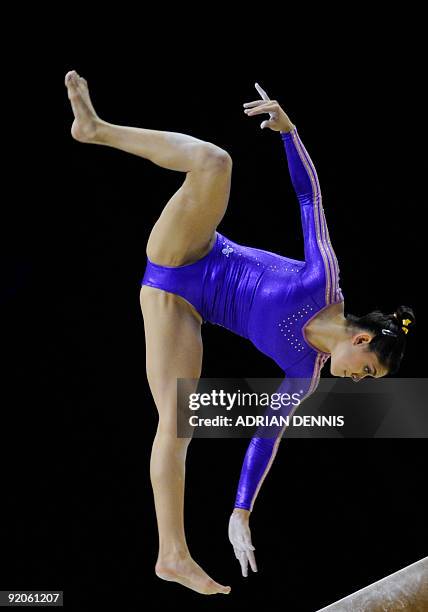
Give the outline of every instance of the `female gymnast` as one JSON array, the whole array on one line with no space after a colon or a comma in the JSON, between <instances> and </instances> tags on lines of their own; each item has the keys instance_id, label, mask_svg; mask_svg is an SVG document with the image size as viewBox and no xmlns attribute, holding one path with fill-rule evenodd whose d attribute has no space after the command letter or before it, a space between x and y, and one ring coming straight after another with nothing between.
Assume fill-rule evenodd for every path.
<instances>
[{"instance_id":1,"label":"female gymnast","mask_svg":"<svg viewBox=\"0 0 428 612\"><path fill-rule=\"evenodd\" d=\"M227 209L231 183L232 159L228 153L214 144L180 133L114 125L100 119L91 102L86 81L73 70L66 74L65 83L75 118L71 128L72 137L77 141L113 147L149 160L162 167L186 173L183 184L167 203L151 231L146 248L147 261L140 293L140 300L145 330L147 379L160 417L152 451L150 469L159 534L159 550L155 571L160 578L177 582L202 594L229 593L231 588L213 581L192 558L186 542L184 526L185 459L190 438L177 438L177 378L200 379L203 352L201 325L206 322L223 326L247 339L279 365L286 375L277 392L291 392L296 378L301 391L302 380L306 381L303 399L312 394L318 386L322 366L330 357L330 371L335 376L348 377L357 382L366 376L381 377L396 372L402 359L408 327L415 322L413 310L400 305L392 315L377 310L360 317L344 313L344 298L339 285L339 266L330 241L316 170L294 125L276 100L271 100L259 85L255 85L261 99L243 104L246 116L269 115L260 126L280 133L293 186L300 205L304 239L304 261L298 261L267 251L236 243L216 230ZM275 457L283 430L279 430L274 437L253 436L245 455L233 511L229 523L229 538L246 577L248 565L257 572L249 524L249 518L255 499ZM188 392L194 392L198 384L189 382Z\"/></svg>"}]
</instances>

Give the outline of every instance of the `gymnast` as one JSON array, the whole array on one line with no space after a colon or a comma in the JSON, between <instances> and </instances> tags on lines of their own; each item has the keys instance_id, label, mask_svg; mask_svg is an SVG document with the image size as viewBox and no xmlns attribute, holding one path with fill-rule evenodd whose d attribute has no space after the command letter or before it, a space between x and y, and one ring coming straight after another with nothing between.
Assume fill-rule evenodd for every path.
<instances>
[{"instance_id":1,"label":"gymnast","mask_svg":"<svg viewBox=\"0 0 428 612\"><path fill-rule=\"evenodd\" d=\"M164 168L186 173L183 184L165 205L149 236L146 248L146 265L140 291L140 301L145 330L147 379L159 414L158 426L152 449L150 469L159 536L159 549L155 572L160 578L177 582L202 594L229 593L231 588L213 581L191 556L185 538L184 521L185 461L190 438L177 438L177 378L192 379L185 392L195 392L201 373L203 349L201 323L220 325L247 339L259 350L275 361L285 373L278 393L291 392L295 379L306 381L303 400L312 394L318 386L322 367L330 358L330 373L335 376L350 378L356 382L368 376L377 378L396 373L403 357L407 332L415 320L412 308L400 306L390 315L377 310L363 316L345 315L343 295L339 285L339 266L329 237L316 170L295 126L276 100L271 100L259 85L254 84L261 98L242 105L247 116L270 115L259 126L278 132L285 152L291 179L300 207L304 241L304 260L295 260L264 250L236 243L217 230L226 212L231 187L232 159L226 151L212 143L181 133L114 125L99 118L90 100L87 81L71 69L64 78L74 117L70 135L79 142L108 146L142 157ZM253 436L244 459L233 509L229 522L229 537L244 576L248 576L248 566L257 571L249 523L255 500L275 457L284 430L279 430L274 437Z\"/></svg>"}]
</instances>

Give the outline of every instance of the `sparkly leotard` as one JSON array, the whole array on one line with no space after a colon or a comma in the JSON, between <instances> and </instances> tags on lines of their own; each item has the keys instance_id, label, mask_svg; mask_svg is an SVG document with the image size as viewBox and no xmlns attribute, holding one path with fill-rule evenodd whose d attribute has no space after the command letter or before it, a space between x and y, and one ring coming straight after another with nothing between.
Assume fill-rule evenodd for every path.
<instances>
[{"instance_id":1,"label":"sparkly leotard","mask_svg":"<svg viewBox=\"0 0 428 612\"><path fill-rule=\"evenodd\" d=\"M304 240L304 261L295 260L264 250L236 243L217 231L214 247L206 256L194 263L177 267L159 266L148 259L142 283L179 295L195 307L205 322L220 325L250 340L259 350L273 359L284 370L285 377L277 392L293 394L296 378L301 399L305 399L314 392L319 382L321 369L330 355L314 348L305 336L304 327L321 309L344 300L339 284L339 266L331 244L324 213L319 182L315 168L294 126L291 132L280 132L285 149L290 175L300 206ZM234 507L252 510L255 499L275 457L284 428L278 430L274 437L266 438L255 435L251 440L244 459ZM289 417L296 408L291 407Z\"/></svg>"}]
</instances>

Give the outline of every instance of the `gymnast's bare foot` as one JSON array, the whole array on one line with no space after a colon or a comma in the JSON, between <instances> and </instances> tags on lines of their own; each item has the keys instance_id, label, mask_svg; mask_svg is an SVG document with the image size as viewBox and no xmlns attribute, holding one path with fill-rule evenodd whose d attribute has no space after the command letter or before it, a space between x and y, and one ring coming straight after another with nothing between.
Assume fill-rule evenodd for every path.
<instances>
[{"instance_id":1,"label":"gymnast's bare foot","mask_svg":"<svg viewBox=\"0 0 428 612\"><path fill-rule=\"evenodd\" d=\"M97 130L102 122L97 115L90 99L87 82L84 78L80 77L75 70L70 70L65 77L65 83L75 118L71 130L72 137L80 142L89 143L96 143Z\"/></svg>"},{"instance_id":2,"label":"gymnast's bare foot","mask_svg":"<svg viewBox=\"0 0 428 612\"><path fill-rule=\"evenodd\" d=\"M156 575L164 580L177 582L201 594L215 594L219 593L228 594L231 590L230 586L224 586L212 580L192 558L188 554L169 558L158 559L155 569Z\"/></svg>"}]
</instances>

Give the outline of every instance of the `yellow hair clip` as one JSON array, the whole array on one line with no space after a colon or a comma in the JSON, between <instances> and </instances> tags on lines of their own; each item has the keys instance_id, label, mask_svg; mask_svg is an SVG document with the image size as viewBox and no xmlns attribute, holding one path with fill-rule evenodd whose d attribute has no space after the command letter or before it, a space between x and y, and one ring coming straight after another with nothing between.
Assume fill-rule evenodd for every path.
<instances>
[{"instance_id":1,"label":"yellow hair clip","mask_svg":"<svg viewBox=\"0 0 428 612\"><path fill-rule=\"evenodd\" d=\"M407 326L410 324L411 324L411 320L407 319L402 319L402 325L403 323L402 330L407 334L408 332L409 331Z\"/></svg>"}]
</instances>

